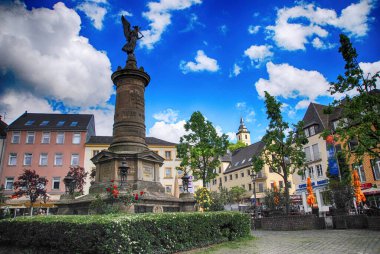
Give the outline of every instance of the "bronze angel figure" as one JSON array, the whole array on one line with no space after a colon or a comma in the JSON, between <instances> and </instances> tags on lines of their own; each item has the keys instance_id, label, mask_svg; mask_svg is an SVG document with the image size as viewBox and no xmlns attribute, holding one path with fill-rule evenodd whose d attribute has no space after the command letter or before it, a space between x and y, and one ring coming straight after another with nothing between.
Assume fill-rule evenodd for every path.
<instances>
[{"instance_id":1,"label":"bronze angel figure","mask_svg":"<svg viewBox=\"0 0 380 254\"><path fill-rule=\"evenodd\" d=\"M127 43L123 46L122 50L126 52L128 55L133 53L135 49L137 41L143 37L143 35L140 31L140 28L137 26L133 26L133 28L131 31L131 26L130 24L124 16L122 16L122 21L124 32L124 34L127 40Z\"/></svg>"}]
</instances>

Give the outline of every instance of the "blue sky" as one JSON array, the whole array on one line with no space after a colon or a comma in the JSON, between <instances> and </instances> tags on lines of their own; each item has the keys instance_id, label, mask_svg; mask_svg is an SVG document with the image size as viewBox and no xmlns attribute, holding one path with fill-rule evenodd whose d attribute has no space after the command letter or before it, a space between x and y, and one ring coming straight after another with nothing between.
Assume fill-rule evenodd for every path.
<instances>
[{"instance_id":1,"label":"blue sky","mask_svg":"<svg viewBox=\"0 0 380 254\"><path fill-rule=\"evenodd\" d=\"M121 49L125 42L119 15L124 14L132 25L140 26L144 35L135 51L138 63L152 78L146 90L146 125L147 135L175 142L184 134L183 125L193 112L199 110L211 121L220 132L229 134L232 141L239 125L239 118L243 117L254 141L258 141L264 134L267 123L263 98L264 90L276 96L283 104L283 113L286 120L293 122L301 120L309 103L314 102L326 104L333 100L327 91L330 82L344 71L344 63L338 51L340 33L348 34L359 54L359 61L365 73L373 73L380 70L379 23L379 2L370 0L352 1L273 1L238 0L233 1L209 0L129 0L119 1L105 0L69 1L38 0L21 2L2 1L0 8L0 114L5 115L5 122L10 123L25 111L44 113L56 112L73 113L91 113L95 115L97 135L112 135L115 92L110 76L120 66L125 66L126 55Z\"/></svg>"}]
</instances>

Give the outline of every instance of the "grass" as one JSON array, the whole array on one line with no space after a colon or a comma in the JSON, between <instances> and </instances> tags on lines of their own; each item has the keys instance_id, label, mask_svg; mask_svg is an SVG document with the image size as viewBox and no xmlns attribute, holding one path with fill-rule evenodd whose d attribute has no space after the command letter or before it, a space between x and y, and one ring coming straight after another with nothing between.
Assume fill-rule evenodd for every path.
<instances>
[{"instance_id":1,"label":"grass","mask_svg":"<svg viewBox=\"0 0 380 254\"><path fill-rule=\"evenodd\" d=\"M252 244L252 243L256 238L253 236L247 236L234 241L223 242L223 243L212 245L211 246L198 249L196 249L184 252L181 252L181 254L210 254L219 251L223 249L224 250L228 253L228 250L235 250L243 247L247 247L247 246Z\"/></svg>"}]
</instances>

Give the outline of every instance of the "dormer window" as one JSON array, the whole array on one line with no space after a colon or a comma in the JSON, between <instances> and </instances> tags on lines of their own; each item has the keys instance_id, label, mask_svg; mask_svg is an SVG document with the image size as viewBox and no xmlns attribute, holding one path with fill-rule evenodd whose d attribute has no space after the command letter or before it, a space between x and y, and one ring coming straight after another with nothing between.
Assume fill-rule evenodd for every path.
<instances>
[{"instance_id":1,"label":"dormer window","mask_svg":"<svg viewBox=\"0 0 380 254\"><path fill-rule=\"evenodd\" d=\"M59 121L56 126L58 126L59 127L64 125L65 121Z\"/></svg>"},{"instance_id":2,"label":"dormer window","mask_svg":"<svg viewBox=\"0 0 380 254\"><path fill-rule=\"evenodd\" d=\"M33 124L35 121L36 120L30 120L26 122L25 125L25 126L29 126Z\"/></svg>"},{"instance_id":3,"label":"dormer window","mask_svg":"<svg viewBox=\"0 0 380 254\"><path fill-rule=\"evenodd\" d=\"M305 136L308 137L312 136L316 134L316 128L317 126L315 125L313 125L304 129Z\"/></svg>"},{"instance_id":4,"label":"dormer window","mask_svg":"<svg viewBox=\"0 0 380 254\"><path fill-rule=\"evenodd\" d=\"M45 126L50 122L48 121L42 121L40 124L40 126Z\"/></svg>"},{"instance_id":5,"label":"dormer window","mask_svg":"<svg viewBox=\"0 0 380 254\"><path fill-rule=\"evenodd\" d=\"M71 122L70 126L73 127L77 126L78 122L74 121L75 122Z\"/></svg>"}]
</instances>

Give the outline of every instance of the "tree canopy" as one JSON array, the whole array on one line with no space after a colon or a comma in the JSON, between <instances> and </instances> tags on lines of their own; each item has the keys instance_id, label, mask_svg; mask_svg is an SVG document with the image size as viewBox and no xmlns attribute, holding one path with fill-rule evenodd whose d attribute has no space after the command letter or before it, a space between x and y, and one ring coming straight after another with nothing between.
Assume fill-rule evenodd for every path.
<instances>
[{"instance_id":1,"label":"tree canopy","mask_svg":"<svg viewBox=\"0 0 380 254\"><path fill-rule=\"evenodd\" d=\"M203 186L205 187L208 182L217 176L216 169L220 166L220 162L219 158L225 154L227 150L228 142L227 135L223 134L219 136L211 122L205 119L201 112L197 111L192 114L192 115L189 121L187 121L184 127L188 134L185 135L180 138L180 142L177 146L177 157L181 159L180 167L185 168L190 168L194 176L203 180Z\"/></svg>"},{"instance_id":2,"label":"tree canopy","mask_svg":"<svg viewBox=\"0 0 380 254\"><path fill-rule=\"evenodd\" d=\"M234 151L247 146L248 145L240 140L239 140L235 143L229 143L228 148L228 149L230 152L234 152Z\"/></svg>"},{"instance_id":3,"label":"tree canopy","mask_svg":"<svg viewBox=\"0 0 380 254\"><path fill-rule=\"evenodd\" d=\"M289 124L283 120L281 113L281 103L279 102L267 92L265 92L265 101L267 117L270 121L265 135L262 140L266 146L261 153L252 157L252 167L254 171L259 172L267 164L272 170L283 178L285 185L286 212L289 213L289 185L288 181L289 175L292 175L296 170L300 170L304 168L305 154L303 150L303 145L307 144L308 142L303 130L303 122L301 121L294 125L292 130L289 128Z\"/></svg>"},{"instance_id":4,"label":"tree canopy","mask_svg":"<svg viewBox=\"0 0 380 254\"><path fill-rule=\"evenodd\" d=\"M29 196L31 203L34 203L37 198L41 197L45 199L47 198L46 187L48 180L39 176L36 172L35 170L25 169L24 169L23 173L19 176L17 181L14 182L14 187L15 191L13 195L12 194L12 198L18 198L24 196Z\"/></svg>"},{"instance_id":5,"label":"tree canopy","mask_svg":"<svg viewBox=\"0 0 380 254\"><path fill-rule=\"evenodd\" d=\"M340 139L344 141L355 141L356 145L355 149L350 148L348 145L349 142L345 142L344 149L347 155L355 154L357 159L360 160L364 154L368 154L374 157L380 157L380 92L376 87L376 82L379 83L380 69L373 73L365 73L359 64L357 59L358 55L349 38L345 34L340 34L340 46L339 50L345 62L345 71L344 75L339 75L336 82L331 82L329 91L332 95L345 94L343 98L338 99L333 102L332 106L342 108L342 113L341 120L335 130ZM331 113L331 109L326 113ZM352 94L355 96L350 97Z\"/></svg>"}]
</instances>

